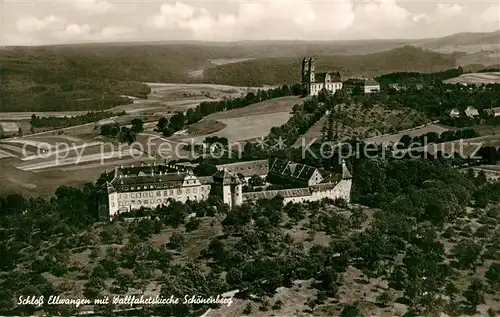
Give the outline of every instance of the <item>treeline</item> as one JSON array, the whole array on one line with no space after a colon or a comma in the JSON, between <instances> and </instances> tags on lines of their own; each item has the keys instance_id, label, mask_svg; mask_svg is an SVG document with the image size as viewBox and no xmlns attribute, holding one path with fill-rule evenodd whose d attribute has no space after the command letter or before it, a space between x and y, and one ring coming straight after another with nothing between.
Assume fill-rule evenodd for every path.
<instances>
[{"instance_id":1,"label":"treeline","mask_svg":"<svg viewBox=\"0 0 500 317\"><path fill-rule=\"evenodd\" d=\"M455 108L463 111L469 106L476 108L480 112L491 107L496 107L500 106L500 84L491 84L472 87L467 86L436 83L423 89L417 89L411 88L398 90L392 89L376 94L368 94L364 96L365 102L368 104L382 103L389 109L398 109L402 107L407 107L422 112L432 119L443 119L449 116L450 111Z\"/></svg>"},{"instance_id":2,"label":"treeline","mask_svg":"<svg viewBox=\"0 0 500 317\"><path fill-rule=\"evenodd\" d=\"M31 116L30 123L32 127L37 128L48 127L57 128L61 128L84 124L98 121L115 116L121 116L126 114L126 112L116 113L103 111L101 112L89 112L84 115L68 117L67 116L61 117L39 117L34 114Z\"/></svg>"},{"instance_id":3,"label":"treeline","mask_svg":"<svg viewBox=\"0 0 500 317\"><path fill-rule=\"evenodd\" d=\"M426 133L419 136L411 137L408 135L403 135L399 141L400 145L404 148L407 148L410 144L414 143L425 144L436 143L440 143L458 140L463 139L475 138L480 136L476 130L472 129L460 129L462 130L450 131L445 131L441 133L431 132Z\"/></svg>"},{"instance_id":4,"label":"treeline","mask_svg":"<svg viewBox=\"0 0 500 317\"><path fill-rule=\"evenodd\" d=\"M155 129L167 137L185 128L185 126L199 121L205 116L218 112L245 107L252 104L276 98L294 95L303 95L305 92L301 84L297 84L290 87L286 85L274 89L264 90L259 89L256 93L250 92L243 97L210 102L202 102L195 108L188 109L185 113L179 112L174 115L170 118L161 117Z\"/></svg>"},{"instance_id":5,"label":"treeline","mask_svg":"<svg viewBox=\"0 0 500 317\"><path fill-rule=\"evenodd\" d=\"M430 85L448 79L460 76L465 73L462 67L457 67L459 68L445 70L443 71L430 73L412 72L398 72L386 74L379 76L375 78L383 88L387 88L391 84L399 84L408 85L423 84Z\"/></svg>"},{"instance_id":6,"label":"treeline","mask_svg":"<svg viewBox=\"0 0 500 317\"><path fill-rule=\"evenodd\" d=\"M126 143L130 144L136 141L137 134L144 131L144 127L143 122L141 119L136 118L131 121L131 129L126 126L122 126L118 123L102 125L100 129L100 135L108 137L115 138L122 143Z\"/></svg>"}]
</instances>

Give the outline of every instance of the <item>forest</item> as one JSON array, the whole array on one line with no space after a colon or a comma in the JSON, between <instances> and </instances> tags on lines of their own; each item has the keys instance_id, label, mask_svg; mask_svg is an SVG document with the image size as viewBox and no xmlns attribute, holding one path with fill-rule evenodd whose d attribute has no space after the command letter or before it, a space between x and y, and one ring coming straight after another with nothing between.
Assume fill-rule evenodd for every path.
<instances>
[{"instance_id":1,"label":"forest","mask_svg":"<svg viewBox=\"0 0 500 317\"><path fill-rule=\"evenodd\" d=\"M51 198L27 198L14 194L0 196L0 314L8 316L39 313L73 315L77 308L70 306L15 306L19 295L48 295L74 296L79 293L90 299L110 294L142 293L155 286L163 297L191 294L207 297L238 289L237 299L247 304L238 314L251 315L257 312L278 312L295 303L278 301L275 296L280 287L291 288L296 280L308 280L315 293L307 298L303 312L319 315L362 316L393 309L396 304L404 308L403 316L434 315L444 312L450 316L482 314L497 316L500 285L500 182L487 180L485 174L456 169L470 162L465 159L451 160L441 157L395 159L385 154L380 147L374 149L371 156L355 155L346 159L353 176L352 205L341 201L329 201L284 205L281 197L245 203L230 210L216 194L205 201L181 203L173 201L153 210L143 209L110 222L103 222L97 202L102 185L109 175L104 174L93 184L86 184L83 188L59 187ZM326 110L343 101L345 96L338 94L334 96L319 96L294 107L292 118L282 126L271 129L268 140L285 139L288 145L316 122ZM241 160L280 157L333 171L339 170L338 153L328 158L303 157L301 149L260 148L250 143L245 146ZM190 304L138 307L134 314L172 316L199 316L214 305ZM229 163L234 157L199 159L200 165L194 172L199 175L209 174L215 164ZM375 295L374 300L362 292L355 300L346 298L347 289L372 284L383 280L385 286L374 287L368 292ZM113 311L125 308L115 305L95 306L100 316L116 316L127 314ZM462 134L442 135L437 138L453 139L460 136L474 135L475 130L463 130ZM496 150L486 148L480 152L485 157L500 158ZM132 222L126 216L142 217ZM385 98L383 94L365 98ZM354 281L351 272L358 272Z\"/></svg>"}]
</instances>

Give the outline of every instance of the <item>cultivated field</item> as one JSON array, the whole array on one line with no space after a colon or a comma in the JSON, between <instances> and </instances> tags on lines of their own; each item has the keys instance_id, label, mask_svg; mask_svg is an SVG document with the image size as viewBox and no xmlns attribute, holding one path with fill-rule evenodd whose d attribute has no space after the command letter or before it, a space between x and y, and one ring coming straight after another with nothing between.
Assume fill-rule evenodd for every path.
<instances>
[{"instance_id":1,"label":"cultivated field","mask_svg":"<svg viewBox=\"0 0 500 317\"><path fill-rule=\"evenodd\" d=\"M49 193L61 185L80 186L87 182L94 182L104 170L112 168L116 165L127 165L142 162L149 162L190 157L183 149L184 143L180 143L173 138L165 139L151 132L147 132L137 137L137 143L132 148L122 145L121 149L116 143L99 136L100 125L116 123L127 125L133 117L144 120L146 131L152 131L160 117L195 107L204 101L212 101L222 98L240 97L250 91L256 91L257 88L202 84L157 84L151 83L152 92L148 99L136 99L133 104L117 107L110 110L118 112L125 111L130 114L102 120L99 122L27 135L10 139L0 140L0 169L2 169L0 187L8 191L18 191L30 195L40 193ZM234 121L224 133L232 139L239 135L245 138L254 136L251 129L262 130L246 118L234 119ZM291 97L290 100L263 103L259 106L251 108L258 112L260 107L262 113L277 112L269 108L275 107L280 111L289 111L295 102ZM208 120L192 129L199 134L206 134L227 127L222 121ZM288 112L285 118L277 118L276 115L267 116L264 132L288 118ZM31 112L24 113L3 113L4 117L24 122L32 116ZM86 112L55 112L45 113L49 116L65 116L86 114ZM246 116L246 112L239 108L240 116ZM262 119L258 118L254 121L262 124ZM235 120L246 120L237 124ZM30 127L23 128L26 132Z\"/></svg>"},{"instance_id":2,"label":"cultivated field","mask_svg":"<svg viewBox=\"0 0 500 317\"><path fill-rule=\"evenodd\" d=\"M183 138L184 141L189 141L193 139L195 143L200 143L208 136L213 136L226 137L230 142L243 141L262 137L267 135L272 127L278 126L284 124L291 116L291 111L294 105L302 103L304 99L294 96L289 96L265 101L245 107L222 112L215 113L206 117L200 122L187 129L192 138ZM217 127L221 129L217 131L212 131Z\"/></svg>"},{"instance_id":3,"label":"cultivated field","mask_svg":"<svg viewBox=\"0 0 500 317\"><path fill-rule=\"evenodd\" d=\"M302 103L305 99L297 96L287 96L261 102L241 108L237 109L233 109L228 111L215 113L206 117L206 119L212 119L217 120L221 119L234 118L257 115L268 114L272 114L282 112L291 112L294 105Z\"/></svg>"},{"instance_id":4,"label":"cultivated field","mask_svg":"<svg viewBox=\"0 0 500 317\"><path fill-rule=\"evenodd\" d=\"M219 120L227 126L220 131L194 138L194 143L201 143L206 137L211 136L225 137L231 142L243 141L263 137L267 135L272 127L284 124L291 116L291 114L287 112L277 112L279 113L274 113L241 117L222 119ZM191 139L184 139L187 141Z\"/></svg>"},{"instance_id":5,"label":"cultivated field","mask_svg":"<svg viewBox=\"0 0 500 317\"><path fill-rule=\"evenodd\" d=\"M454 84L458 83L463 84L487 84L500 83L500 72L489 72L487 73L476 73L464 74L458 77L450 79L443 81L446 83Z\"/></svg>"}]
</instances>

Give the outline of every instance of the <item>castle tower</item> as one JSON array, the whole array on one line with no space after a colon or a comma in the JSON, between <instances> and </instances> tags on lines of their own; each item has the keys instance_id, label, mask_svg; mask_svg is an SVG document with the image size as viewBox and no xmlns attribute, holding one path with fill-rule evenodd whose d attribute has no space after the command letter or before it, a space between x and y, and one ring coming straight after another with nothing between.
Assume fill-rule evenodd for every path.
<instances>
[{"instance_id":1,"label":"castle tower","mask_svg":"<svg viewBox=\"0 0 500 317\"><path fill-rule=\"evenodd\" d=\"M217 188L216 192L223 196L222 197L224 203L229 205L230 209L235 206L241 205L243 201L242 188L242 183L237 175L226 170L228 169L224 169L217 172L213 175L214 184Z\"/></svg>"},{"instance_id":2,"label":"castle tower","mask_svg":"<svg viewBox=\"0 0 500 317\"><path fill-rule=\"evenodd\" d=\"M309 81L310 83L314 83L315 81L315 63L313 58L311 57L309 60L308 65L309 63Z\"/></svg>"}]
</instances>

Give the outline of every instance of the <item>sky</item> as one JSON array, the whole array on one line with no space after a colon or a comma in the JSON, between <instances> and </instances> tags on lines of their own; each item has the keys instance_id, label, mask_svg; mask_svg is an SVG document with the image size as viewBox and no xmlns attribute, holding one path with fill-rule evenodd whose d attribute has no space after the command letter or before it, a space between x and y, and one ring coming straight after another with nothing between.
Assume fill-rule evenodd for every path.
<instances>
[{"instance_id":1,"label":"sky","mask_svg":"<svg viewBox=\"0 0 500 317\"><path fill-rule=\"evenodd\" d=\"M500 0L481 1L425 0L402 1L398 0L240 0L190 0L171 1L149 0L137 1L125 0L4 0L0 4L1 21L0 28L0 45L36 45L93 42L191 40L200 41L277 40L338 40L361 39L407 39L439 37L461 32L490 32L500 29Z\"/></svg>"}]
</instances>

